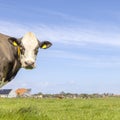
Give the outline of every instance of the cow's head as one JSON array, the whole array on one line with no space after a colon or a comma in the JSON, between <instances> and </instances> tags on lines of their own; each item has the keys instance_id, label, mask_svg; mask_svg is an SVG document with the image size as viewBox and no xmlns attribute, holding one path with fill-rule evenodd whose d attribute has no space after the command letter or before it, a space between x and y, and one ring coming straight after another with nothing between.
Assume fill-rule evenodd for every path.
<instances>
[{"instance_id":1,"label":"cow's head","mask_svg":"<svg viewBox=\"0 0 120 120\"><path fill-rule=\"evenodd\" d=\"M52 44L48 41L46 41L40 42L32 32L29 32L25 34L21 39L17 39L17 41L14 40L18 45L20 49L20 57L21 67L28 69L31 69L35 67L36 56L38 52L39 47L40 48L45 49L49 48Z\"/></svg>"}]
</instances>

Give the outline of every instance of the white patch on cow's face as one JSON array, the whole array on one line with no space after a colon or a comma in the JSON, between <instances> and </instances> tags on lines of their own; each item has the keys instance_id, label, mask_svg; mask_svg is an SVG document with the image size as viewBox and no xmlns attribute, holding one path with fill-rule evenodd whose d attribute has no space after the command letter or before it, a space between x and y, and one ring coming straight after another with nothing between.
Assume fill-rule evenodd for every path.
<instances>
[{"instance_id":1,"label":"white patch on cow's face","mask_svg":"<svg viewBox=\"0 0 120 120\"><path fill-rule=\"evenodd\" d=\"M29 69L31 69L35 67L35 62L37 53L39 46L38 41L34 34L32 32L28 32L30 33L25 34L23 38L21 40L21 44L22 48L21 46L22 50L21 48L21 53L20 57L21 67Z\"/></svg>"}]
</instances>

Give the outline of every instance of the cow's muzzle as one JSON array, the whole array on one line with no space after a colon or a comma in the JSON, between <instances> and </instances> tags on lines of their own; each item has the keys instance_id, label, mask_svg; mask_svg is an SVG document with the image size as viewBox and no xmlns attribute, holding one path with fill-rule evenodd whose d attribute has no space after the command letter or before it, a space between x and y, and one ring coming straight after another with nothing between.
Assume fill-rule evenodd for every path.
<instances>
[{"instance_id":1,"label":"cow's muzzle","mask_svg":"<svg viewBox=\"0 0 120 120\"><path fill-rule=\"evenodd\" d=\"M35 62L31 61L25 61L25 68L27 69L31 69L35 68Z\"/></svg>"}]
</instances>

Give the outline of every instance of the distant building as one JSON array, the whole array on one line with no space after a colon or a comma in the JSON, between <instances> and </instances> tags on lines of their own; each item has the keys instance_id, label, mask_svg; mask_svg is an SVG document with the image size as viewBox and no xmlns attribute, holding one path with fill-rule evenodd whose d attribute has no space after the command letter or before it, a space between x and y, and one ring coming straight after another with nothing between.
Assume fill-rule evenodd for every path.
<instances>
[{"instance_id":1,"label":"distant building","mask_svg":"<svg viewBox=\"0 0 120 120\"><path fill-rule=\"evenodd\" d=\"M28 97L32 95L30 95L31 89L21 88L20 88L15 91L15 92L18 97Z\"/></svg>"},{"instance_id":2,"label":"distant building","mask_svg":"<svg viewBox=\"0 0 120 120\"><path fill-rule=\"evenodd\" d=\"M21 97L30 97L31 96L30 91L31 93L31 89L20 88L16 90L8 89L0 89L0 97L4 98L8 98Z\"/></svg>"},{"instance_id":3,"label":"distant building","mask_svg":"<svg viewBox=\"0 0 120 120\"><path fill-rule=\"evenodd\" d=\"M7 98L5 97L9 97L9 95L12 90L13 89L0 89L0 97Z\"/></svg>"},{"instance_id":4,"label":"distant building","mask_svg":"<svg viewBox=\"0 0 120 120\"><path fill-rule=\"evenodd\" d=\"M16 90L13 90L9 93L8 98L13 98L17 97L17 95L15 91Z\"/></svg>"},{"instance_id":5,"label":"distant building","mask_svg":"<svg viewBox=\"0 0 120 120\"><path fill-rule=\"evenodd\" d=\"M32 96L32 97L37 98L43 98L43 95L41 94L35 94L33 95Z\"/></svg>"}]
</instances>

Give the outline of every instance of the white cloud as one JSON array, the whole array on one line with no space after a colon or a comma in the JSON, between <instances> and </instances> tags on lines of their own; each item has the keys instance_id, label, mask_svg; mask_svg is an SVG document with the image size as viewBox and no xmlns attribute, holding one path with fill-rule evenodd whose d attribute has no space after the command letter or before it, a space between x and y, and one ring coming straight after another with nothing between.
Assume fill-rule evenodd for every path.
<instances>
[{"instance_id":1,"label":"white cloud","mask_svg":"<svg viewBox=\"0 0 120 120\"><path fill-rule=\"evenodd\" d=\"M53 40L53 41L62 43L71 44L79 45L84 44L84 45L89 44L96 44L107 45L116 46L120 46L120 37L119 33L113 33L115 32L111 33L112 32L108 33L108 32L105 33L101 31L91 30L87 29L89 30L87 30L77 27L57 27L51 26L53 27L44 26L41 32L42 32L42 35L44 35L51 40ZM39 31L39 30L40 29L36 30Z\"/></svg>"},{"instance_id":2,"label":"white cloud","mask_svg":"<svg viewBox=\"0 0 120 120\"><path fill-rule=\"evenodd\" d=\"M27 26L16 23L8 22L4 21L0 21L0 32L4 34L11 35L9 36L21 37L21 35L22 35L30 29L27 27Z\"/></svg>"},{"instance_id":3,"label":"white cloud","mask_svg":"<svg viewBox=\"0 0 120 120\"><path fill-rule=\"evenodd\" d=\"M50 56L48 55L53 56L57 58L68 59L82 61L92 62L97 63L101 63L99 62L104 63L119 63L120 65L120 56L114 55L110 54L112 55L93 55L81 53L82 54L71 52L60 50L49 50L48 53L47 57L48 57ZM46 54L45 52L44 54Z\"/></svg>"},{"instance_id":4,"label":"white cloud","mask_svg":"<svg viewBox=\"0 0 120 120\"><path fill-rule=\"evenodd\" d=\"M73 53L61 50L49 50L49 52L47 56L48 58L49 56L49 55L54 57L55 58L59 58L73 60L77 60L80 61L78 60L85 61L92 61L93 59L94 58L86 55L82 55L77 53ZM44 54L46 54L45 52Z\"/></svg>"},{"instance_id":5,"label":"white cloud","mask_svg":"<svg viewBox=\"0 0 120 120\"><path fill-rule=\"evenodd\" d=\"M34 24L34 25L20 24L9 22L4 21L0 21L0 29L1 33L2 33L18 37L20 37L24 34L29 31L35 32L38 38L41 39L47 39L54 42L65 44L74 45L72 44L79 45L83 45L96 44L105 45L116 46L120 46L120 38L119 31L115 33L113 30L113 32L109 30L105 32L105 31L103 32L99 30L95 30L91 28L88 29L80 28L80 26L62 26L38 25Z\"/></svg>"}]
</instances>

